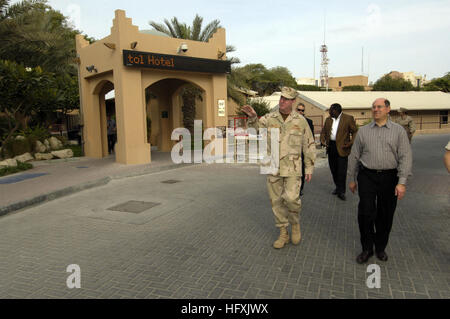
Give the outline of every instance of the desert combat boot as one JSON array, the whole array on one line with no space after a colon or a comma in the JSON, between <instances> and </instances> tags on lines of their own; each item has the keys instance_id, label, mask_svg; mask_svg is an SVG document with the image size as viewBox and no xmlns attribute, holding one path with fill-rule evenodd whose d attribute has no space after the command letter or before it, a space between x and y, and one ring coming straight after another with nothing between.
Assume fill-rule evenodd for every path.
<instances>
[{"instance_id":1,"label":"desert combat boot","mask_svg":"<svg viewBox=\"0 0 450 319\"><path fill-rule=\"evenodd\" d=\"M301 237L300 224L294 224L293 226L292 224L291 239L293 244L296 245L300 243Z\"/></svg>"},{"instance_id":2,"label":"desert combat boot","mask_svg":"<svg viewBox=\"0 0 450 319\"><path fill-rule=\"evenodd\" d=\"M288 232L287 227L280 227L280 234L277 240L274 242L273 247L279 249L284 247L285 245L285 244L289 243L289 236Z\"/></svg>"}]
</instances>

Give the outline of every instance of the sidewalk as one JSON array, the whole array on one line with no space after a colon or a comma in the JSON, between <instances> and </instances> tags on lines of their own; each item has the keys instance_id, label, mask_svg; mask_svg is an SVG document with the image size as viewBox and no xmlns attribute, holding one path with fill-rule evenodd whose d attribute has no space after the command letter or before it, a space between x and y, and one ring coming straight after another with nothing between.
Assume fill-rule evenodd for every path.
<instances>
[{"instance_id":1,"label":"sidewalk","mask_svg":"<svg viewBox=\"0 0 450 319\"><path fill-rule=\"evenodd\" d=\"M174 164L171 159L170 152L162 152L152 151L152 162L149 164L137 165L128 165L116 163L114 154L102 159L97 159L82 157L63 160L37 161L31 162L33 169L0 178L0 216L25 208L83 190L98 186L104 185L113 179L118 179L147 174L179 168L188 165L196 165L194 164Z\"/></svg>"}]
</instances>

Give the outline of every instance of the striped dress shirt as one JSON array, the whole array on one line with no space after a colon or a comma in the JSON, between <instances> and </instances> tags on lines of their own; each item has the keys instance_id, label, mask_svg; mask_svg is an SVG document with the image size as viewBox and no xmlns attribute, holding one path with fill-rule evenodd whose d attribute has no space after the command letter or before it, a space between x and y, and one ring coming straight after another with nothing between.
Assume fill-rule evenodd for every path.
<instances>
[{"instance_id":1,"label":"striped dress shirt","mask_svg":"<svg viewBox=\"0 0 450 319\"><path fill-rule=\"evenodd\" d=\"M406 184L407 178L411 175L412 165L412 154L410 144L406 132L402 126L388 119L385 125L381 126L376 125L375 121L360 128L358 132L349 157L348 172L350 180L356 182L359 169L359 163L369 169L379 170L398 169L399 184Z\"/></svg>"}]
</instances>

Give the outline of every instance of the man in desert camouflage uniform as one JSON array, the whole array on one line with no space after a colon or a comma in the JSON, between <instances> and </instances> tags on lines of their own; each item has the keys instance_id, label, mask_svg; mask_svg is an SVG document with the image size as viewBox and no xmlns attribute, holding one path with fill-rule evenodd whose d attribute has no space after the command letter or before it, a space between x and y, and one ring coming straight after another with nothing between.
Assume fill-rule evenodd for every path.
<instances>
[{"instance_id":1,"label":"man in desert camouflage uniform","mask_svg":"<svg viewBox=\"0 0 450 319\"><path fill-rule=\"evenodd\" d=\"M310 181L313 173L315 157L316 157L314 139L308 124L304 117L299 114L292 106L298 94L293 88L284 87L281 92L281 96L278 109L258 119L257 114L251 106L246 105L241 108L249 117L248 126L256 129L263 128L268 129L268 135L267 143L270 153L271 137L271 129L279 129L279 166L267 176L267 183L268 191L271 201L276 227L280 228L280 237L273 243L274 248L282 248L290 241L288 230L289 223L292 227L292 235L291 239L293 244L299 244L301 237L299 220L299 216L301 209L301 201L299 196L301 184L302 168L302 161L301 154L304 153L306 182Z\"/></svg>"},{"instance_id":2,"label":"man in desert camouflage uniform","mask_svg":"<svg viewBox=\"0 0 450 319\"><path fill-rule=\"evenodd\" d=\"M406 130L408 137L410 143L411 143L412 137L416 131L416 127L414 122L411 117L407 114L407 110L404 108L400 108L399 111L399 117L394 121L399 124Z\"/></svg>"}]
</instances>

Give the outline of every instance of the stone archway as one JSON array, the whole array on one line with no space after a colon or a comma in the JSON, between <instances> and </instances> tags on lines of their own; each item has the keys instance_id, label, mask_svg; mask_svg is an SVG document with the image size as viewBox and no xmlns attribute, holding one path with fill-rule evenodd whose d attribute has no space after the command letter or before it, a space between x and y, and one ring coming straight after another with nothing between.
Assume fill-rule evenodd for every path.
<instances>
[{"instance_id":1,"label":"stone archway","mask_svg":"<svg viewBox=\"0 0 450 319\"><path fill-rule=\"evenodd\" d=\"M91 107L84 109L84 146L86 155L90 157L101 158L108 156L107 124L106 126L107 117L105 97L107 93L114 89L114 85L111 77L106 77L93 81L92 85L93 89L91 93Z\"/></svg>"},{"instance_id":2,"label":"stone archway","mask_svg":"<svg viewBox=\"0 0 450 319\"><path fill-rule=\"evenodd\" d=\"M188 86L193 86L197 88L201 91L201 98L196 99L196 110L195 119L204 120L206 93L201 87L185 80L174 78L166 78L152 84L145 89L146 93L146 105L147 117L149 117L151 122L151 135L149 139L152 146L156 146L158 150L165 152L170 151L176 142L171 140L171 133L175 128L184 127L183 122L183 117L181 91Z\"/></svg>"}]
</instances>

